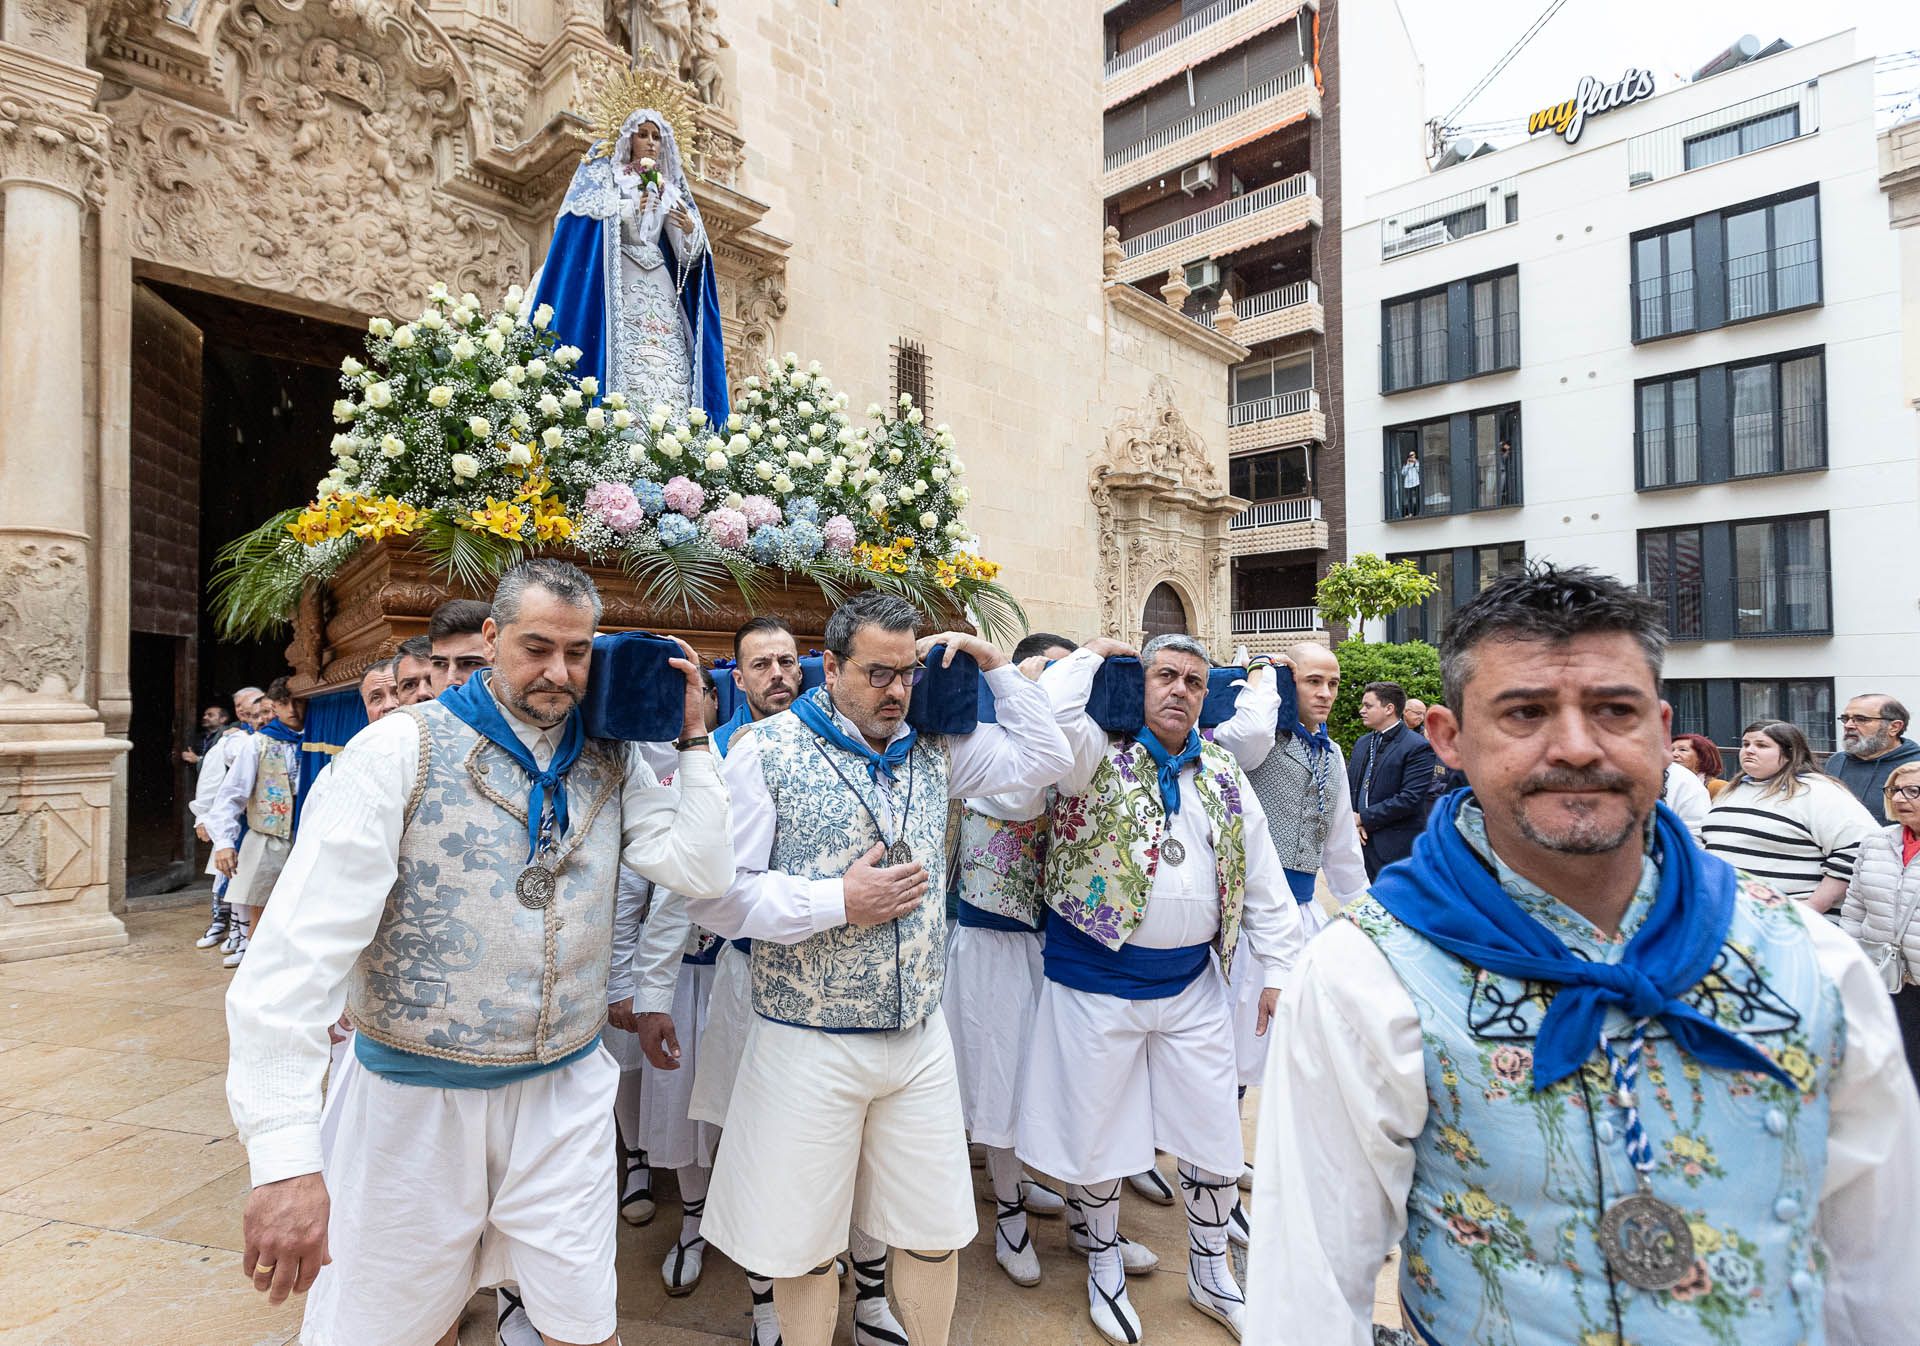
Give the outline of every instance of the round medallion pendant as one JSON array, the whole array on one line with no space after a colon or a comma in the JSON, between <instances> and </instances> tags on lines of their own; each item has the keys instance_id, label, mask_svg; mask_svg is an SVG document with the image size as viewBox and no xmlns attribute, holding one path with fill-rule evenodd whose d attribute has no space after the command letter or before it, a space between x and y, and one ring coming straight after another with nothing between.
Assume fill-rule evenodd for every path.
<instances>
[{"instance_id":1,"label":"round medallion pendant","mask_svg":"<svg viewBox=\"0 0 1920 1346\"><path fill-rule=\"evenodd\" d=\"M1177 866L1183 863L1186 857L1186 851L1183 843L1176 838L1169 837L1164 841L1161 852L1162 858L1170 865Z\"/></svg>"},{"instance_id":2,"label":"round medallion pendant","mask_svg":"<svg viewBox=\"0 0 1920 1346\"><path fill-rule=\"evenodd\" d=\"M1629 1284L1644 1290L1668 1290L1686 1280L1693 1270L1694 1242L1687 1221L1679 1210L1644 1191L1622 1197L1604 1212L1597 1231L1599 1245L1612 1271Z\"/></svg>"},{"instance_id":3,"label":"round medallion pendant","mask_svg":"<svg viewBox=\"0 0 1920 1346\"><path fill-rule=\"evenodd\" d=\"M546 907L553 898L556 888L556 878L553 870L544 865L529 865L519 876L516 885L516 897L525 908L536 910Z\"/></svg>"}]
</instances>

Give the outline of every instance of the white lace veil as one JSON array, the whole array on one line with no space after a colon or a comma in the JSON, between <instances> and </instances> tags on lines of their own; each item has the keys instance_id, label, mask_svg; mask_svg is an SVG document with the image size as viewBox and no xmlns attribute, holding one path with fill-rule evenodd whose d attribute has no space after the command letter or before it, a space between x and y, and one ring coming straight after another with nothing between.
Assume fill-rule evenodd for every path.
<instances>
[{"instance_id":1,"label":"white lace veil","mask_svg":"<svg viewBox=\"0 0 1920 1346\"><path fill-rule=\"evenodd\" d=\"M652 123L660 132L661 144L657 166L661 181L661 214L668 213L676 204L684 205L698 223L699 211L685 174L675 132L660 113L652 109L638 109L630 115L622 126L612 154L614 180L624 194L637 189L637 170L630 161L630 137L642 123Z\"/></svg>"}]
</instances>

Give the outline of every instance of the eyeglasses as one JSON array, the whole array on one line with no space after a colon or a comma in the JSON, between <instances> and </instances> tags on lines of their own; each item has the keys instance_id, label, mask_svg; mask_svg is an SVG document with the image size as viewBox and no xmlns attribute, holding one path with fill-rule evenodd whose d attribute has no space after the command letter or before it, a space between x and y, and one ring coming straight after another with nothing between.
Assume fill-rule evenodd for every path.
<instances>
[{"instance_id":1,"label":"eyeglasses","mask_svg":"<svg viewBox=\"0 0 1920 1346\"><path fill-rule=\"evenodd\" d=\"M1837 717L1837 722L1842 725L1859 724L1884 721L1889 717L1876 715L1871 716L1865 715L1858 715L1842 714Z\"/></svg>"},{"instance_id":2,"label":"eyeglasses","mask_svg":"<svg viewBox=\"0 0 1920 1346\"><path fill-rule=\"evenodd\" d=\"M1896 786L1890 790L1891 798L1909 802L1920 800L1920 786Z\"/></svg>"},{"instance_id":3,"label":"eyeglasses","mask_svg":"<svg viewBox=\"0 0 1920 1346\"><path fill-rule=\"evenodd\" d=\"M917 685L926 673L926 666L918 664L901 668L889 666L868 664L849 658L846 663L864 670L870 686L877 690L886 689L898 678L909 690Z\"/></svg>"}]
</instances>

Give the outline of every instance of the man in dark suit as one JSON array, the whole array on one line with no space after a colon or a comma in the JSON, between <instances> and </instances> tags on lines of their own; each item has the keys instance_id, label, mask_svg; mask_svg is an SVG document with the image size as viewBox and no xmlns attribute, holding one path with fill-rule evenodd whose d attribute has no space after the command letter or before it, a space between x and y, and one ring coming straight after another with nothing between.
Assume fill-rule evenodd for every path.
<instances>
[{"instance_id":1,"label":"man in dark suit","mask_svg":"<svg viewBox=\"0 0 1920 1346\"><path fill-rule=\"evenodd\" d=\"M1410 855L1414 841L1425 826L1428 796L1433 784L1436 759L1426 739L1401 721L1407 695L1397 683L1377 682L1368 684L1362 695L1360 715L1369 730L1354 746L1347 763L1355 819L1363 845L1363 858L1370 878L1377 875L1382 867Z\"/></svg>"}]
</instances>

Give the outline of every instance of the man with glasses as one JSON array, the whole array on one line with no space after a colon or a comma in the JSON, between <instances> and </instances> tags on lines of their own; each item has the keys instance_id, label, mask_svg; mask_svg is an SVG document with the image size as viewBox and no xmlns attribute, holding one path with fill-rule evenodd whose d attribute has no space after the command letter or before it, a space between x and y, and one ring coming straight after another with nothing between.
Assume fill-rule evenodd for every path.
<instances>
[{"instance_id":1,"label":"man with glasses","mask_svg":"<svg viewBox=\"0 0 1920 1346\"><path fill-rule=\"evenodd\" d=\"M1891 824L1884 810L1884 786L1896 767L1908 762L1920 761L1920 744L1904 736L1910 718L1903 704L1885 693L1866 693L1851 698L1838 718L1842 739L1840 750L1828 758L1826 772L1845 785L1883 828Z\"/></svg>"},{"instance_id":2,"label":"man with glasses","mask_svg":"<svg viewBox=\"0 0 1920 1346\"><path fill-rule=\"evenodd\" d=\"M838 1289L831 1271L850 1221L901 1251L893 1266L895 1303L913 1346L945 1346L957 1287L957 1249L973 1240L977 1225L953 1049L940 1006L944 974L946 833L949 799L1035 789L1059 778L1071 761L1047 695L984 639L952 632L915 641L920 614L901 597L868 591L839 607L826 626L825 682L730 746L723 768L735 805L736 882L721 898L688 902L693 920L728 937L752 937L753 1021L726 1114L727 1137L708 1200L706 1236L736 1262L771 1276L785 1346L828 1346L837 1317ZM996 697L998 721L961 736L920 735L905 722L909 701L933 644L975 658Z\"/></svg>"}]
</instances>

